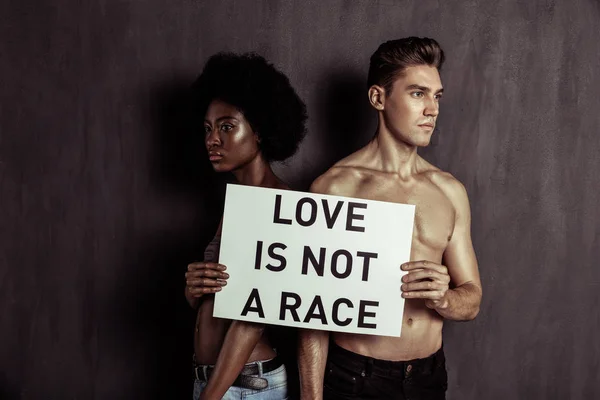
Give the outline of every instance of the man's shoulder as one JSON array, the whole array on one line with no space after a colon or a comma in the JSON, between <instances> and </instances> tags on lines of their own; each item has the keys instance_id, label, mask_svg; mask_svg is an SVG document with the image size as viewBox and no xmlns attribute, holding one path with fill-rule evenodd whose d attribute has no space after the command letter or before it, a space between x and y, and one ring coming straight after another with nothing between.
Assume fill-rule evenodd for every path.
<instances>
[{"instance_id":1,"label":"man's shoulder","mask_svg":"<svg viewBox=\"0 0 600 400\"><path fill-rule=\"evenodd\" d=\"M433 168L428 169L425 173L428 179L440 189L449 199L455 206L468 200L465 186L455 177L450 173L433 166Z\"/></svg>"},{"instance_id":2,"label":"man's shoulder","mask_svg":"<svg viewBox=\"0 0 600 400\"><path fill-rule=\"evenodd\" d=\"M352 188L356 187L359 182L363 179L362 174L359 167L337 163L327 171L316 179L311 186L310 191L315 193L339 195L348 195Z\"/></svg>"},{"instance_id":3,"label":"man's shoulder","mask_svg":"<svg viewBox=\"0 0 600 400\"><path fill-rule=\"evenodd\" d=\"M317 193L328 194L352 197L363 184L371 178L372 171L367 167L368 163L366 159L364 148L353 153L337 162L327 171L313 182L310 190Z\"/></svg>"}]
</instances>

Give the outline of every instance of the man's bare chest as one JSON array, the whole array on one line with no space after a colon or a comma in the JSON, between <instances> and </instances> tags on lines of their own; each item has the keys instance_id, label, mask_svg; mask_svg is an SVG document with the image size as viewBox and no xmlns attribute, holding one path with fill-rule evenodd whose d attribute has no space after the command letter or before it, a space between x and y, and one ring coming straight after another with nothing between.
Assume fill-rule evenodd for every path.
<instances>
[{"instance_id":1,"label":"man's bare chest","mask_svg":"<svg viewBox=\"0 0 600 400\"><path fill-rule=\"evenodd\" d=\"M436 186L432 184L425 184L406 186L395 184L383 184L379 185L366 185L358 189L352 196L361 198L405 204L415 205L415 220L413 234L413 241L432 250L442 250L446 247L454 229L455 215L455 209L447 196Z\"/></svg>"}]
</instances>

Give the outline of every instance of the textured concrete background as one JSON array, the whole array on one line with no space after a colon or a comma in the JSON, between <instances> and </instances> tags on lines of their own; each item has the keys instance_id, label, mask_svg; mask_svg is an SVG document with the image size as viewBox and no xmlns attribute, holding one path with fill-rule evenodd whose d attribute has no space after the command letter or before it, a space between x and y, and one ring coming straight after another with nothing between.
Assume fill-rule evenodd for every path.
<instances>
[{"instance_id":1,"label":"textured concrete background","mask_svg":"<svg viewBox=\"0 0 600 400\"><path fill-rule=\"evenodd\" d=\"M330 165L367 141L373 133L375 119L367 104L365 84L369 56L383 40L411 35L436 37L448 56L442 76L445 90L440 121L432 146L423 152L426 158L454 174L467 186L473 210L473 236L485 288L481 315L472 323L447 323L445 337L449 376L448 399L600 399L600 341L594 338L600 329L599 245L600 165L600 3L594 0L468 1L137 1L7 1L0 3L0 399L94 399L189 398L192 315L182 296L185 263L199 257L218 220L222 188L193 151L201 145L181 124L181 94L211 54L223 50L260 52L285 71L309 107L309 134L296 158L277 169L295 188L303 189Z\"/></svg>"}]
</instances>

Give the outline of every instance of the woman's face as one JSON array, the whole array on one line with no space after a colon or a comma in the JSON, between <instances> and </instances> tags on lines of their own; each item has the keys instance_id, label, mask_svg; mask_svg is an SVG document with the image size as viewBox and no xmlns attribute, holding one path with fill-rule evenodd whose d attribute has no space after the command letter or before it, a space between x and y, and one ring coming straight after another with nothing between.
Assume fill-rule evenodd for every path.
<instances>
[{"instance_id":1,"label":"woman's face","mask_svg":"<svg viewBox=\"0 0 600 400\"><path fill-rule=\"evenodd\" d=\"M220 172L230 172L243 167L259 156L260 152L258 144L258 137L253 131L249 123L238 109L231 105L220 100L213 100L207 110L204 121L205 141L210 161L215 171Z\"/></svg>"}]
</instances>

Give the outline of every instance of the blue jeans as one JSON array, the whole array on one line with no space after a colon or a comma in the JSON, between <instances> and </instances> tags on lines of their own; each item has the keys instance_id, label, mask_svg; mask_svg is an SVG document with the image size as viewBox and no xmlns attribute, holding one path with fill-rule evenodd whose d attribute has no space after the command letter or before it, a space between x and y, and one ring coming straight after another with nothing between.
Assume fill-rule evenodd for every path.
<instances>
[{"instance_id":1,"label":"blue jeans","mask_svg":"<svg viewBox=\"0 0 600 400\"><path fill-rule=\"evenodd\" d=\"M284 365L283 365L277 369L261 375L253 375L267 379L268 383L268 387L260 390L247 389L233 386L229 388L222 398L224 400L254 399L257 400L285 400L288 398L287 387L287 373ZM201 392L206 387L207 383L199 380L195 378L194 387L193 400L198 400Z\"/></svg>"}]
</instances>

